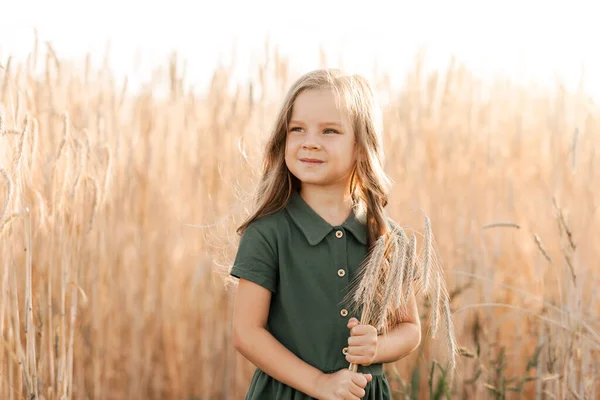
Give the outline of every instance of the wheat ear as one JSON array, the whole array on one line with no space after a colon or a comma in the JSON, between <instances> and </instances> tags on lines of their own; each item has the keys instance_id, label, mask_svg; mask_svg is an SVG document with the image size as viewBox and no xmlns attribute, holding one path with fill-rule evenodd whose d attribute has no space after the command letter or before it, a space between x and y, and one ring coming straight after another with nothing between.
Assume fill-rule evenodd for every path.
<instances>
[{"instance_id":1,"label":"wheat ear","mask_svg":"<svg viewBox=\"0 0 600 400\"><path fill-rule=\"evenodd\" d=\"M403 297L404 304L407 304L411 291L412 291L415 279L417 264L417 251L416 253L417 246L416 237L413 232L411 236L408 246L406 249L406 264L404 267L405 277Z\"/></svg>"},{"instance_id":2,"label":"wheat ear","mask_svg":"<svg viewBox=\"0 0 600 400\"><path fill-rule=\"evenodd\" d=\"M450 369L454 370L456 366L457 345L450 307L450 300L443 277L443 270L435 260L433 248L433 237L429 218L425 215L425 226L423 258L421 263L417 254L417 239L413 233L409 240L402 229L393 230L382 236L376 241L349 287L349 292L342 301L351 303L353 312L361 315L360 323L373 325L378 331L385 330L389 322L389 315L408 303L413 292L417 295L429 295L431 302L431 311L429 332L434 339L442 318L446 329L446 338L450 355L449 360ZM349 369L356 372L359 366L351 363Z\"/></svg>"},{"instance_id":3,"label":"wheat ear","mask_svg":"<svg viewBox=\"0 0 600 400\"><path fill-rule=\"evenodd\" d=\"M408 244L405 239L405 235L398 235L394 238L397 242L397 245L392 247L391 262L396 262L400 264L396 266L390 265L388 268L388 276L386 280L388 284L386 285L383 300L383 305L393 305L395 306L401 297L401 286L396 283L400 281L401 274L404 269L404 265L406 257L406 249ZM381 330L387 326L387 309L384 309L380 314L377 322L376 329Z\"/></svg>"},{"instance_id":4,"label":"wheat ear","mask_svg":"<svg viewBox=\"0 0 600 400\"><path fill-rule=\"evenodd\" d=\"M432 260L432 240L431 223L429 218L426 214L424 218L425 220L424 245L423 253L422 280L422 287L423 293L427 293L429 289L429 284L430 272Z\"/></svg>"},{"instance_id":5,"label":"wheat ear","mask_svg":"<svg viewBox=\"0 0 600 400\"><path fill-rule=\"evenodd\" d=\"M441 296L441 282L438 275L437 271L434 272L436 278L434 284L435 290L433 298L432 297L430 307L431 311L430 322L429 333L431 337L435 339L438 330L440 315L439 308L440 310Z\"/></svg>"}]
</instances>

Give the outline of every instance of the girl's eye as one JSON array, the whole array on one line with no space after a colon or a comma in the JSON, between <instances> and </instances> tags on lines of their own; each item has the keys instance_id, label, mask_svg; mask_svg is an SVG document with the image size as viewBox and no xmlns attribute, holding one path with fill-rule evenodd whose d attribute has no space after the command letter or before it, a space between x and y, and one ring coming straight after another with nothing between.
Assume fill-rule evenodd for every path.
<instances>
[{"instance_id":1,"label":"girl's eye","mask_svg":"<svg viewBox=\"0 0 600 400\"><path fill-rule=\"evenodd\" d=\"M337 130L333 129L330 128L323 131L326 134L337 134L341 133ZM303 128L299 127L293 127L289 129L289 132L302 132L303 130Z\"/></svg>"}]
</instances>

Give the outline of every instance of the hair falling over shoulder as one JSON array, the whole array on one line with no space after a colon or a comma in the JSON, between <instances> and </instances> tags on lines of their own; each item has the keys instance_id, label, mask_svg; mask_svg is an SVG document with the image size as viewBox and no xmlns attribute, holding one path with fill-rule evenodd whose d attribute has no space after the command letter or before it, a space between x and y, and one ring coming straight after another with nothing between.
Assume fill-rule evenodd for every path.
<instances>
[{"instance_id":1,"label":"hair falling over shoulder","mask_svg":"<svg viewBox=\"0 0 600 400\"><path fill-rule=\"evenodd\" d=\"M358 215L366 221L370 248L382 236L390 230L383 208L387 205L390 181L383 169L384 155L382 145L382 116L372 89L366 79L359 75L348 75L337 69L318 69L305 74L293 83L286 96L277 116L265 149L260 180L254 195L254 210L246 220L237 229L237 234L242 234L250 223L259 218L276 212L285 207L293 191L299 189L301 183L289 170L285 162L285 149L289 123L295 99L302 91L316 89L331 89L347 112L355 133L357 150L359 155L353 174L351 186L351 194Z\"/></svg>"}]
</instances>

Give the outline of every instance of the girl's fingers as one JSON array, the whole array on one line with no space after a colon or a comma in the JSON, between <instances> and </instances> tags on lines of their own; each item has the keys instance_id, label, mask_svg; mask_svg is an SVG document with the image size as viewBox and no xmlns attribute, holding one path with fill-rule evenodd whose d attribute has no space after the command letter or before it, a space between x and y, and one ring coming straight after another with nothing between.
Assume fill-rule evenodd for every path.
<instances>
[{"instance_id":1,"label":"girl's fingers","mask_svg":"<svg viewBox=\"0 0 600 400\"><path fill-rule=\"evenodd\" d=\"M348 337L348 345L351 346L358 346L356 347L365 346L371 346L373 345L373 341L369 338L366 336L350 336L352 337Z\"/></svg>"},{"instance_id":2,"label":"girl's fingers","mask_svg":"<svg viewBox=\"0 0 600 400\"><path fill-rule=\"evenodd\" d=\"M370 346L363 346L349 345L348 347L347 354L349 355L358 356L362 356L367 354L369 347Z\"/></svg>"},{"instance_id":3,"label":"girl's fingers","mask_svg":"<svg viewBox=\"0 0 600 400\"><path fill-rule=\"evenodd\" d=\"M350 329L350 332L351 336L358 336L375 334L375 336L377 332L373 326L369 325L365 325L355 324L357 325L353 325Z\"/></svg>"},{"instance_id":4,"label":"girl's fingers","mask_svg":"<svg viewBox=\"0 0 600 400\"><path fill-rule=\"evenodd\" d=\"M364 365L368 362L368 358L364 356L356 356L346 355L346 361L350 363L362 365Z\"/></svg>"},{"instance_id":5,"label":"girl's fingers","mask_svg":"<svg viewBox=\"0 0 600 400\"><path fill-rule=\"evenodd\" d=\"M347 326L350 330L351 329L356 326L359 325L359 320L354 317L352 317L348 322Z\"/></svg>"},{"instance_id":6,"label":"girl's fingers","mask_svg":"<svg viewBox=\"0 0 600 400\"><path fill-rule=\"evenodd\" d=\"M366 348L361 346L358 347L354 346L353 347L349 347L346 356L346 361L351 363L360 364L364 364L368 362L369 358L366 352Z\"/></svg>"},{"instance_id":7,"label":"girl's fingers","mask_svg":"<svg viewBox=\"0 0 600 400\"><path fill-rule=\"evenodd\" d=\"M364 388L368 382L368 380L365 374L359 373L354 373L352 376L352 381L354 385L358 385L359 387Z\"/></svg>"},{"instance_id":8,"label":"girl's fingers","mask_svg":"<svg viewBox=\"0 0 600 400\"><path fill-rule=\"evenodd\" d=\"M365 395L366 393L364 389L360 386L356 384L352 384L350 388L350 392L358 399L362 399Z\"/></svg>"}]
</instances>

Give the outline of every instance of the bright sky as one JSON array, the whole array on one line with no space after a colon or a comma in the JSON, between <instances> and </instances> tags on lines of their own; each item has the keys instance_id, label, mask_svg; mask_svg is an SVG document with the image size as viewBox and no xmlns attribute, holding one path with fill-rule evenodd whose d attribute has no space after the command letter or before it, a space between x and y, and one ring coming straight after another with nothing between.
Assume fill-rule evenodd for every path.
<instances>
[{"instance_id":1,"label":"bright sky","mask_svg":"<svg viewBox=\"0 0 600 400\"><path fill-rule=\"evenodd\" d=\"M232 41L237 40L238 76L243 79L264 48L264 39L267 34L301 71L318 66L318 46L322 45L332 53L330 66L335 66L339 54L350 71L370 74L375 58L383 69L395 72L396 83L401 81L421 45L427 50L426 63L429 68L445 68L452 53L477 72L488 76L497 72L521 79L533 78L542 83L552 83L557 74L572 88L579 82L582 65L585 69L586 89L600 99L600 40L599 7L594 0L543 1L533 0L438 0L385 1L381 0L241 0L186 1L174 0L160 2L124 0L85 1L81 0L0 0L0 63L4 64L9 54L23 60L33 47L33 28L37 28L41 41L50 41L60 57L84 57L88 50L97 64L101 64L109 40L111 45L111 65L118 74L132 74L136 51L141 51L142 69L130 78L134 82L147 79L151 68L166 61L170 51L175 50L188 62L189 80L203 85L220 55L229 58Z\"/></svg>"}]
</instances>

